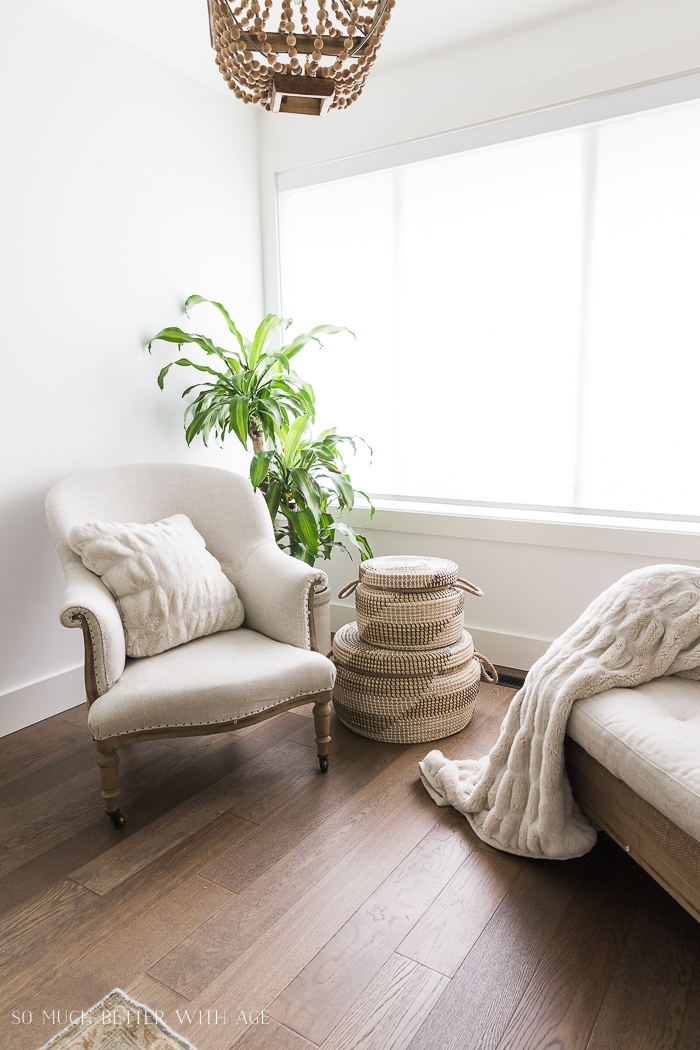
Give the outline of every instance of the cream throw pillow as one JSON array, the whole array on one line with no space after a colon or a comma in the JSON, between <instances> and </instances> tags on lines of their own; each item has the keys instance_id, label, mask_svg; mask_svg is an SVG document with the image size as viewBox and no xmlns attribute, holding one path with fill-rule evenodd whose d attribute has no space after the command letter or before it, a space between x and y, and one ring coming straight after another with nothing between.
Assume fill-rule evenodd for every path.
<instances>
[{"instance_id":1,"label":"cream throw pillow","mask_svg":"<svg viewBox=\"0 0 700 1050\"><path fill-rule=\"evenodd\" d=\"M71 549L79 555L87 568L101 577L117 603L125 629L127 654L132 657L151 656L196 638L240 626L244 618L244 609L234 586L223 572L219 563L206 548L205 541L185 514L175 514L152 524L88 522L74 527L67 538Z\"/></svg>"}]
</instances>

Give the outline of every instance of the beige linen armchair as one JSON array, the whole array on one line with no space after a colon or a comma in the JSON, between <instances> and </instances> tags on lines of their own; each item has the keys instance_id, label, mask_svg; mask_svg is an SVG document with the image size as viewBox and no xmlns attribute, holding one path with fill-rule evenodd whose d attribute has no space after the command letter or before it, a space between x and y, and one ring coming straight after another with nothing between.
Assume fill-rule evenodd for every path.
<instances>
[{"instance_id":1,"label":"beige linen armchair","mask_svg":"<svg viewBox=\"0 0 700 1050\"><path fill-rule=\"evenodd\" d=\"M336 669L325 656L316 651L313 594L326 584L326 575L283 553L276 545L267 507L260 492L254 493L249 480L226 470L183 464L137 464L95 470L68 478L51 489L46 501L47 520L68 581L59 618L64 626L83 628L88 722L96 744L106 810L115 827L125 826L118 804L118 750L121 746L151 739L208 734L236 730L271 717L281 711L314 702L315 735L321 772L327 772L331 698ZM246 611L243 626L191 641L151 657L133 659L126 656L124 631L117 605L100 578L88 570L66 540L73 526L87 521L151 523L175 513L187 514L235 587Z\"/></svg>"}]
</instances>

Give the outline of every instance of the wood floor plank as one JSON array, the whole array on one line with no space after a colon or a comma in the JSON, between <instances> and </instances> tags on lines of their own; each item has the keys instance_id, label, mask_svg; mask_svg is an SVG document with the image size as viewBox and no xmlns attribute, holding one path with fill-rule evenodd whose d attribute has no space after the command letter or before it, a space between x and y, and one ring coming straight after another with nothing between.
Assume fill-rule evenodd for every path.
<instances>
[{"instance_id":1,"label":"wood floor plank","mask_svg":"<svg viewBox=\"0 0 700 1050\"><path fill-rule=\"evenodd\" d=\"M232 898L229 890L194 875L182 880L141 912L139 919L139 936L133 937L133 927L117 924L105 938L74 965L62 972L54 983L45 985L39 994L50 1001L51 993L69 1001L96 1002L102 994L114 987L122 988L143 972L170 947L180 941L196 926L210 917Z\"/></svg>"},{"instance_id":2,"label":"wood floor plank","mask_svg":"<svg viewBox=\"0 0 700 1050\"><path fill-rule=\"evenodd\" d=\"M249 883L250 892L241 892L240 898L218 916L216 928L205 926L160 962L152 972L155 977L187 997L196 995L243 952L254 938L258 936L305 892L310 880L319 878L339 861L339 851L348 851L411 792L427 796L418 779L417 761L425 754L425 744L396 749L396 759L333 815L268 869L263 880ZM446 753L481 753L485 744L476 734L487 733L493 738L502 717L497 710L493 722L486 721L481 728L460 740L453 738L444 744ZM460 818L467 835L473 835L466 821ZM372 741L372 752L383 747ZM202 873L211 878L211 868ZM236 884L232 881L225 884L232 889ZM438 808L432 807L437 818Z\"/></svg>"},{"instance_id":3,"label":"wood floor plank","mask_svg":"<svg viewBox=\"0 0 700 1050\"><path fill-rule=\"evenodd\" d=\"M96 813L101 814L99 772L96 761L94 766L37 796L11 808L0 829L0 876L63 839L72 831L85 826ZM131 781L139 781L139 772L157 770L166 778L177 763L177 756L159 742L149 742L138 754L135 748L127 749L120 764L120 774L124 797L128 798L132 790Z\"/></svg>"},{"instance_id":4,"label":"wood floor plank","mask_svg":"<svg viewBox=\"0 0 700 1050\"><path fill-rule=\"evenodd\" d=\"M42 925L37 925L17 943L15 950L0 953L0 1005L10 999L15 1002L25 992L57 982L89 952L109 937L114 929L136 927L164 896L174 891L184 882L192 880L200 868L247 825L226 812L189 839L181 843L103 898L83 888L84 895L75 895L72 906L73 916L57 917L48 913ZM21 909L15 915L15 926L22 926L27 922ZM206 884L200 879L196 886Z\"/></svg>"},{"instance_id":5,"label":"wood floor plank","mask_svg":"<svg viewBox=\"0 0 700 1050\"><path fill-rule=\"evenodd\" d=\"M71 877L102 896L177 843L227 810L247 822L251 832L256 827L251 814L263 818L280 798L294 798L301 785L319 777L318 771L309 763L307 749L285 740L250 759L200 793L186 800L91 862L72 872Z\"/></svg>"},{"instance_id":6,"label":"wood floor plank","mask_svg":"<svg viewBox=\"0 0 700 1050\"><path fill-rule=\"evenodd\" d=\"M66 876L77 865L92 858L118 841L121 834L131 835L152 816L152 810L161 811L167 807L167 799L151 794L152 805L139 806L139 810L123 833L116 831L105 816L99 793L99 781L94 771L86 771L62 785L15 807L10 807L3 817L10 824L21 810L26 816L26 823L0 845L0 916L43 892L56 879ZM170 769L172 750L158 746L140 756L139 761L152 760L151 769ZM123 794L126 801L142 801L142 785L135 778L130 786L125 784ZM42 821L42 804L48 800L47 812Z\"/></svg>"},{"instance_id":7,"label":"wood floor plank","mask_svg":"<svg viewBox=\"0 0 700 1050\"><path fill-rule=\"evenodd\" d=\"M153 976L189 998L198 994L221 973L308 891L309 887L329 872L411 794L417 794L412 763L404 778L395 776L393 765L355 794L348 802L305 837L301 837L294 848L286 851L279 860L241 890L235 900L218 915L216 923L206 924L161 960L151 971ZM437 819L438 811L433 809L433 820ZM402 765L405 759L398 757L397 764Z\"/></svg>"},{"instance_id":8,"label":"wood floor plank","mask_svg":"<svg viewBox=\"0 0 700 1050\"><path fill-rule=\"evenodd\" d=\"M700 926L668 895L657 885L649 885L613 977L586 1050L636 1050L643 1046L645 1050L668 1050L675 1047L680 1034L694 971L700 963ZM695 1033L696 1046L700 1045L700 1026Z\"/></svg>"},{"instance_id":9,"label":"wood floor plank","mask_svg":"<svg viewBox=\"0 0 700 1050\"><path fill-rule=\"evenodd\" d=\"M258 762L252 764L244 778L240 782L229 810L233 814L256 824L262 824L275 814L280 808L300 795L313 783L318 782L322 777L314 751L310 754L308 748L289 739L288 734L282 742L262 753Z\"/></svg>"},{"instance_id":10,"label":"wood floor plank","mask_svg":"<svg viewBox=\"0 0 700 1050\"><path fill-rule=\"evenodd\" d=\"M39 1016L47 1003L56 1002L58 997L75 1005L74 1009L86 1009L116 987L122 988L147 968L151 961L207 916L213 914L229 897L229 892L194 875L160 898L151 908L141 914L137 924L116 924L111 932L73 966L66 969L52 982L25 990L20 1000L10 1001L9 1009L27 1009ZM46 1026L45 1038L52 1034L52 1026Z\"/></svg>"},{"instance_id":11,"label":"wood floor plank","mask_svg":"<svg viewBox=\"0 0 700 1050\"><path fill-rule=\"evenodd\" d=\"M404 748L372 741L370 747L365 747L355 738L353 746L345 750L343 756L332 765L328 774L320 778L314 778L302 796L293 800L253 833L253 837L244 844L236 845L201 872L203 876L237 893L242 890L276 863L288 851L299 846L300 842L319 827L377 776L390 767L403 754Z\"/></svg>"},{"instance_id":12,"label":"wood floor plank","mask_svg":"<svg viewBox=\"0 0 700 1050\"><path fill-rule=\"evenodd\" d=\"M68 721L77 726L87 728L88 709L86 701L59 714L58 718Z\"/></svg>"},{"instance_id":13,"label":"wood floor plank","mask_svg":"<svg viewBox=\"0 0 700 1050\"><path fill-rule=\"evenodd\" d=\"M372 980L323 1043L320 1050L405 1050L449 983L448 978L395 953Z\"/></svg>"},{"instance_id":14,"label":"wood floor plank","mask_svg":"<svg viewBox=\"0 0 700 1050\"><path fill-rule=\"evenodd\" d=\"M19 956L27 953L33 944L43 941L47 935L57 939L76 922L76 918L85 908L95 905L95 894L68 878L64 878L56 881L42 894L23 907L5 915L0 923L0 961L12 955Z\"/></svg>"},{"instance_id":15,"label":"wood floor plank","mask_svg":"<svg viewBox=\"0 0 700 1050\"><path fill-rule=\"evenodd\" d=\"M4 842L0 851L0 914L43 891L52 880L67 874L174 808L183 801L198 794L267 748L283 740L293 716L285 712L259 725L257 733L245 736L235 733L188 739L188 749L174 750L156 742L125 748L120 766L123 808L127 815L127 827L121 831L115 831L105 816L99 796L99 776L89 771L42 795L10 810L0 829Z\"/></svg>"},{"instance_id":16,"label":"wood floor plank","mask_svg":"<svg viewBox=\"0 0 700 1050\"><path fill-rule=\"evenodd\" d=\"M29 777L39 776L44 769L84 748L91 743L94 751L91 735L87 729L82 729L65 721L49 719L16 733L0 738L0 798L15 805L11 797L12 785Z\"/></svg>"},{"instance_id":17,"label":"wood floor plank","mask_svg":"<svg viewBox=\"0 0 700 1050\"><path fill-rule=\"evenodd\" d=\"M466 834L465 821L451 809L426 835L292 981L269 1007L271 1016L316 1044L321 1044L375 975L381 969L416 922L462 864L474 846L473 836Z\"/></svg>"},{"instance_id":18,"label":"wood floor plank","mask_svg":"<svg viewBox=\"0 0 700 1050\"><path fill-rule=\"evenodd\" d=\"M339 862L339 851L348 851L397 805L412 793L428 798L418 779L417 761L425 755L425 745L416 745L403 749L396 748L397 758L344 806L270 867L266 867L262 881L249 882L250 892L230 881L227 886L241 890L240 897L218 915L216 925L207 924L161 960L151 971L152 975L188 998L198 995L243 953L249 945L276 921L280 915L305 893L310 879L320 879ZM485 694L485 706L478 711L482 719L443 743L446 755L479 756L493 742L509 699L509 692L505 700L496 693ZM463 821L467 834L471 834L467 822ZM372 744L372 751L383 745ZM438 812L431 802L432 813ZM211 876L209 868L204 874Z\"/></svg>"},{"instance_id":19,"label":"wood floor plank","mask_svg":"<svg viewBox=\"0 0 700 1050\"><path fill-rule=\"evenodd\" d=\"M124 991L137 1002L147 1006L154 1010L160 1011L166 1024L172 1027L174 1023L178 1022L175 1011L180 1009L180 1013L190 1005L189 1001L145 973L141 973L125 984Z\"/></svg>"},{"instance_id":20,"label":"wood floor plank","mask_svg":"<svg viewBox=\"0 0 700 1050\"><path fill-rule=\"evenodd\" d=\"M674 1050L697 1050L700 1043L700 958L695 961L692 981L688 993L680 1031Z\"/></svg>"},{"instance_id":21,"label":"wood floor plank","mask_svg":"<svg viewBox=\"0 0 700 1050\"><path fill-rule=\"evenodd\" d=\"M270 1018L266 1017L264 1024L256 1023L249 1023L237 1044L240 1050L316 1050L315 1046L297 1034Z\"/></svg>"},{"instance_id":22,"label":"wood floor plank","mask_svg":"<svg viewBox=\"0 0 700 1050\"><path fill-rule=\"evenodd\" d=\"M294 714L302 716L306 718L313 719L313 708L314 706L312 702L311 704L306 705L292 709Z\"/></svg>"},{"instance_id":23,"label":"wood floor plank","mask_svg":"<svg viewBox=\"0 0 700 1050\"><path fill-rule=\"evenodd\" d=\"M431 1012L410 1045L411 1050L495 1050L519 1001L530 982L540 960L561 922L582 877L581 865L576 861L566 865L555 862L538 862L515 858L521 873L439 1000L438 1007Z\"/></svg>"},{"instance_id":24,"label":"wood floor plank","mask_svg":"<svg viewBox=\"0 0 700 1050\"><path fill-rule=\"evenodd\" d=\"M638 868L618 849L627 864L620 866L597 863L595 858L590 859L592 870L575 895L559 928L549 945L498 1046L498 1050L536 1050L559 1045L571 1050L585 1050L598 1014L640 902Z\"/></svg>"},{"instance_id":25,"label":"wood floor plank","mask_svg":"<svg viewBox=\"0 0 700 1050\"><path fill-rule=\"evenodd\" d=\"M521 868L515 858L503 853L490 854L476 848L467 858L459 870L398 947L398 952L451 978L455 973L521 872Z\"/></svg>"},{"instance_id":26,"label":"wood floor plank","mask_svg":"<svg viewBox=\"0 0 700 1050\"><path fill-rule=\"evenodd\" d=\"M239 1008L265 1009L306 965L363 902L427 833L436 822L436 809L425 792L417 791L392 811L322 878L310 885L306 893L273 925L193 1000L193 1006L217 1003L220 1009L236 1012ZM199 1037L198 1050L230 1050L230 1033L210 1030ZM241 1037L234 1033L234 1042Z\"/></svg>"},{"instance_id":27,"label":"wood floor plank","mask_svg":"<svg viewBox=\"0 0 700 1050\"><path fill-rule=\"evenodd\" d=\"M56 752L56 756L50 760L5 784L0 790L4 802L11 806L15 806L35 797L87 770L94 771L96 764L96 749L92 739L65 742Z\"/></svg>"}]
</instances>

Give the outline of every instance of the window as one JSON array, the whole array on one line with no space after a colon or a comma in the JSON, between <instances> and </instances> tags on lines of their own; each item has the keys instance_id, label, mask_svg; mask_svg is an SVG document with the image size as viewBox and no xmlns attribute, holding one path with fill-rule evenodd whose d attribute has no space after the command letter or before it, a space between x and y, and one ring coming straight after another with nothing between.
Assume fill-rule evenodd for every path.
<instances>
[{"instance_id":1,"label":"window","mask_svg":"<svg viewBox=\"0 0 700 1050\"><path fill-rule=\"evenodd\" d=\"M279 197L282 310L302 328L326 320L349 326L358 338L329 339L321 351L306 349L303 370L315 385L321 424L360 434L375 448L372 467L359 455L352 466L353 480L373 494L396 497L700 518L699 426L700 390L700 103L693 101L610 120L501 143L428 161L282 191Z\"/></svg>"}]
</instances>

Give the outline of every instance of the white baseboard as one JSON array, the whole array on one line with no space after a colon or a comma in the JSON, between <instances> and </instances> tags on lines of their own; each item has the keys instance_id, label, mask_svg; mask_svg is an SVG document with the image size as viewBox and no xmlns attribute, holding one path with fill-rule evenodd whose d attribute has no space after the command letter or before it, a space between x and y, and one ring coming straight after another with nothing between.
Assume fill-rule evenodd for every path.
<instances>
[{"instance_id":1,"label":"white baseboard","mask_svg":"<svg viewBox=\"0 0 700 1050\"><path fill-rule=\"evenodd\" d=\"M51 716L67 710L85 701L85 692L83 670L83 665L0 695L0 738Z\"/></svg>"},{"instance_id":2,"label":"white baseboard","mask_svg":"<svg viewBox=\"0 0 700 1050\"><path fill-rule=\"evenodd\" d=\"M497 632L466 626L473 638L476 648L493 663L527 671L544 653L552 642L548 640L512 634L505 632ZM338 601L331 601L331 618L332 630L335 631L345 624L355 619L354 606Z\"/></svg>"}]
</instances>

